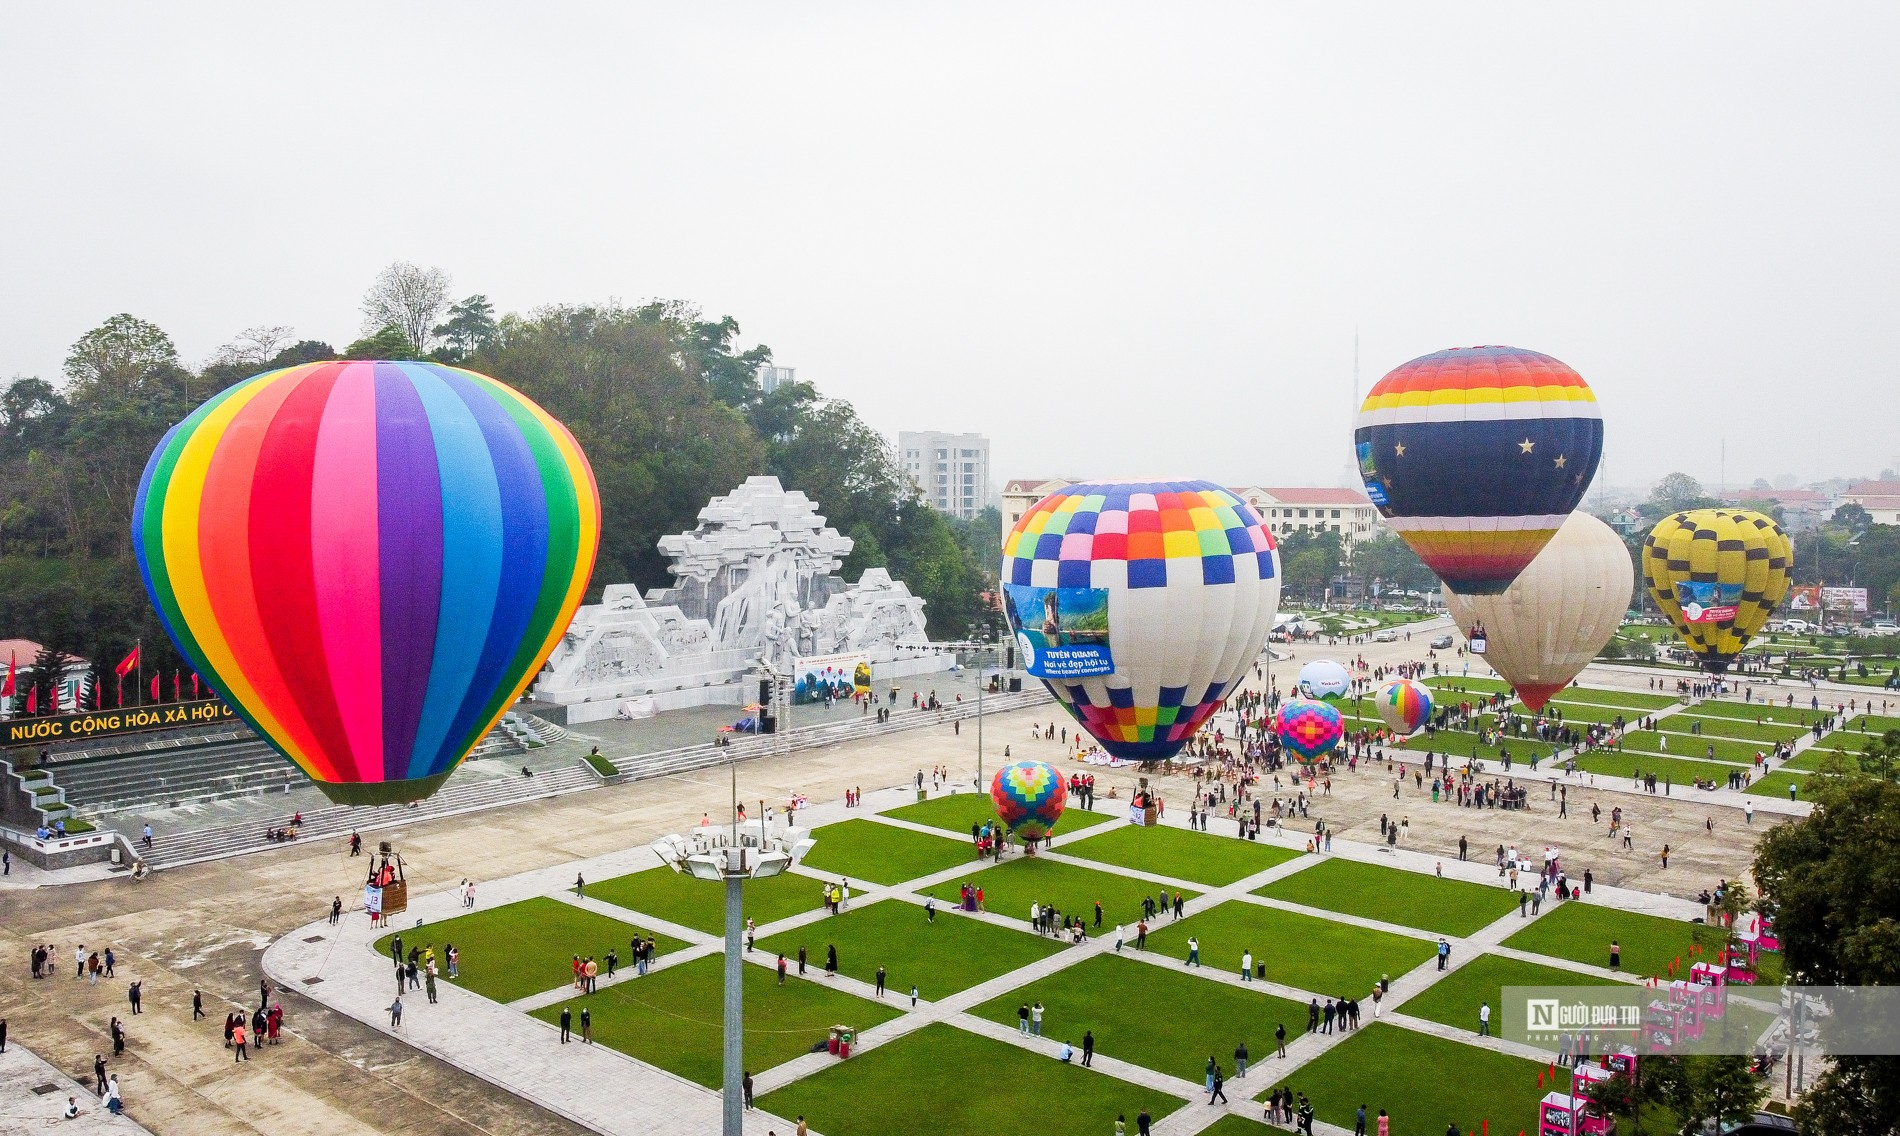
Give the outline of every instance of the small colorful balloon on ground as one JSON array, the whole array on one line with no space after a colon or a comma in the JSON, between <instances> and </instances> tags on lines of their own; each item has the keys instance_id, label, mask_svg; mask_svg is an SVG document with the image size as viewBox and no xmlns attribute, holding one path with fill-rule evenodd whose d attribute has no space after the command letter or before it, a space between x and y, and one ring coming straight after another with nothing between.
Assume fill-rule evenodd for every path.
<instances>
[{"instance_id":1,"label":"small colorful balloon on ground","mask_svg":"<svg viewBox=\"0 0 1900 1136\"><path fill-rule=\"evenodd\" d=\"M1063 813L1067 794L1064 778L1054 766L1042 761L1024 760L1005 766L997 771L989 788L999 818L1011 833L1026 841L1042 840L1048 837Z\"/></svg>"},{"instance_id":2,"label":"small colorful balloon on ground","mask_svg":"<svg viewBox=\"0 0 1900 1136\"><path fill-rule=\"evenodd\" d=\"M1791 538L1771 518L1752 510L1708 509L1678 513L1660 520L1645 540L1642 563L1649 595L1670 620L1680 638L1710 673L1721 675L1763 626L1789 589L1794 560Z\"/></svg>"},{"instance_id":3,"label":"small colorful balloon on ground","mask_svg":"<svg viewBox=\"0 0 1900 1136\"><path fill-rule=\"evenodd\" d=\"M1535 557L1581 500L1600 461L1604 428L1593 391L1573 369L1548 355L1504 345L1448 349L1415 359L1393 370L1372 388L1359 413L1355 429L1356 458L1368 496L1387 521L1449 589L1465 594L1493 594L1503 590Z\"/></svg>"},{"instance_id":4,"label":"small colorful balloon on ground","mask_svg":"<svg viewBox=\"0 0 1900 1136\"><path fill-rule=\"evenodd\" d=\"M1400 736L1410 736L1424 727L1431 718L1434 710L1434 701L1428 687L1412 679L1398 679L1382 685L1375 694L1375 706L1381 718L1387 726Z\"/></svg>"},{"instance_id":5,"label":"small colorful balloon on ground","mask_svg":"<svg viewBox=\"0 0 1900 1136\"><path fill-rule=\"evenodd\" d=\"M1308 698L1331 702L1345 697L1351 687L1351 678L1345 667L1333 660L1321 659L1307 663L1301 670L1295 685L1300 694Z\"/></svg>"},{"instance_id":6,"label":"small colorful balloon on ground","mask_svg":"<svg viewBox=\"0 0 1900 1136\"><path fill-rule=\"evenodd\" d=\"M1071 484L1031 506L1005 538L1001 567L1004 610L1026 667L1109 754L1129 761L1156 762L1178 753L1252 668L1273 625L1280 589L1278 556L1273 534L1254 509L1232 491L1206 481L1114 482Z\"/></svg>"},{"instance_id":7,"label":"small colorful balloon on ground","mask_svg":"<svg viewBox=\"0 0 1900 1136\"><path fill-rule=\"evenodd\" d=\"M588 461L564 426L519 392L475 372L430 362L317 362L255 376L213 397L165 435L148 461L132 512L133 546L157 615L183 655L260 735L341 804L417 801L435 791L534 678L579 606L594 563L600 525L599 498Z\"/></svg>"},{"instance_id":8,"label":"small colorful balloon on ground","mask_svg":"<svg viewBox=\"0 0 1900 1136\"><path fill-rule=\"evenodd\" d=\"M1338 745L1343 735L1343 720L1339 711L1330 704L1310 699L1296 698L1283 703L1276 714L1276 733L1284 747L1304 761L1314 761L1328 753Z\"/></svg>"}]
</instances>

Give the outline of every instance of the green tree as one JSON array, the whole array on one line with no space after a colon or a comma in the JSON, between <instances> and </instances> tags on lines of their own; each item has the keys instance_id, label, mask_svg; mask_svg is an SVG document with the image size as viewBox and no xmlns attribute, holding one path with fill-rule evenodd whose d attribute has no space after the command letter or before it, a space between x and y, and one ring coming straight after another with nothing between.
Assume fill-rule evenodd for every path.
<instances>
[{"instance_id":1,"label":"green tree","mask_svg":"<svg viewBox=\"0 0 1900 1136\"><path fill-rule=\"evenodd\" d=\"M492 304L485 295L477 294L451 305L448 310L448 319L433 328L433 334L445 341L445 348L437 353L450 362L460 362L490 347L499 330Z\"/></svg>"},{"instance_id":2,"label":"green tree","mask_svg":"<svg viewBox=\"0 0 1900 1136\"><path fill-rule=\"evenodd\" d=\"M416 345L400 327L391 323L349 344L341 354L341 358L352 360L414 360L421 354Z\"/></svg>"},{"instance_id":3,"label":"green tree","mask_svg":"<svg viewBox=\"0 0 1900 1136\"><path fill-rule=\"evenodd\" d=\"M1833 523L1840 526L1857 535L1870 526L1872 517L1863 506L1853 503L1847 503L1837 507L1832 516Z\"/></svg>"},{"instance_id":4,"label":"green tree","mask_svg":"<svg viewBox=\"0 0 1900 1136\"><path fill-rule=\"evenodd\" d=\"M395 262L380 272L365 295L361 305L363 316L362 332L371 337L392 326L399 328L413 348L408 358L428 349L435 326L448 303L450 280L440 268L422 268L406 262Z\"/></svg>"},{"instance_id":5,"label":"green tree","mask_svg":"<svg viewBox=\"0 0 1900 1136\"><path fill-rule=\"evenodd\" d=\"M1401 538L1391 533L1382 533L1355 543L1352 552L1352 570L1367 581L1368 587L1375 579L1380 581L1382 596L1402 591L1425 593L1435 592L1439 585L1438 579Z\"/></svg>"},{"instance_id":6,"label":"green tree","mask_svg":"<svg viewBox=\"0 0 1900 1136\"><path fill-rule=\"evenodd\" d=\"M1835 986L1894 985L1900 977L1900 859L1893 852L1900 839L1900 784L1891 779L1890 763L1884 776L1869 776L1837 766L1809 775L1803 794L1815 804L1809 816L1771 828L1757 847L1753 868L1766 908L1774 914L1790 982ZM1900 1057L1838 1055L1797 1105L1797 1122L1812 1136L1851 1136L1900 1132ZM1879 741L1874 768L1891 761L1900 740L1890 736Z\"/></svg>"},{"instance_id":7,"label":"green tree","mask_svg":"<svg viewBox=\"0 0 1900 1136\"><path fill-rule=\"evenodd\" d=\"M1664 477L1653 486L1649 498L1638 507L1638 512L1652 522L1670 514L1686 510L1713 507L1720 504L1715 498L1708 496L1700 482L1685 473L1675 472Z\"/></svg>"},{"instance_id":8,"label":"green tree","mask_svg":"<svg viewBox=\"0 0 1900 1136\"><path fill-rule=\"evenodd\" d=\"M1316 603L1339 571L1342 560L1340 534L1329 530L1300 530L1286 535L1280 542L1283 587Z\"/></svg>"}]
</instances>

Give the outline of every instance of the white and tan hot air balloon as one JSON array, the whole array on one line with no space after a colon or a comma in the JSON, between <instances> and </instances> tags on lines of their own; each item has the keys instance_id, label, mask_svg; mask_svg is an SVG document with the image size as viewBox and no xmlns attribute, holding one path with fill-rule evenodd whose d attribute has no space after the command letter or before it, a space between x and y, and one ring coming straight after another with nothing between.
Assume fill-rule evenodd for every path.
<instances>
[{"instance_id":1,"label":"white and tan hot air balloon","mask_svg":"<svg viewBox=\"0 0 1900 1136\"><path fill-rule=\"evenodd\" d=\"M1468 639L1482 626L1486 661L1513 686L1526 707L1537 712L1587 666L1615 633L1628 610L1633 593L1634 575L1629 550L1613 529L1595 517L1579 512L1570 515L1547 545L1500 595L1465 595L1442 589L1448 610Z\"/></svg>"}]
</instances>

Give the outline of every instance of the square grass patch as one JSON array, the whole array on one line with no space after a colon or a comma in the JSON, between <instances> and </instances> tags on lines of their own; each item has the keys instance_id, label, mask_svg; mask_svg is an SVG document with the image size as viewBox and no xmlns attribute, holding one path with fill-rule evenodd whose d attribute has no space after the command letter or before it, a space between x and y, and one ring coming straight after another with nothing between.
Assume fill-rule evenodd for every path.
<instances>
[{"instance_id":1,"label":"square grass patch","mask_svg":"<svg viewBox=\"0 0 1900 1136\"><path fill-rule=\"evenodd\" d=\"M628 910L715 935L724 933L724 892L721 886L661 867L587 884L587 896ZM743 889L744 914L762 926L812 909L821 905L819 884L806 877L784 874L746 882Z\"/></svg>"},{"instance_id":2,"label":"square grass patch","mask_svg":"<svg viewBox=\"0 0 1900 1136\"><path fill-rule=\"evenodd\" d=\"M866 819L855 818L817 829L813 848L800 861L807 868L854 880L867 880L879 884L894 885L965 863L976 864L975 846L948 838L928 835ZM803 883L816 895L819 887L804 876Z\"/></svg>"},{"instance_id":3,"label":"square grass patch","mask_svg":"<svg viewBox=\"0 0 1900 1136\"><path fill-rule=\"evenodd\" d=\"M979 825L996 817L994 803L988 793L971 793L941 794L924 801L884 811L884 815L909 822L947 830L967 837L973 825ZM1063 835L1115 819L1111 813L1086 812L1075 806L1066 809L1055 827L1058 843Z\"/></svg>"},{"instance_id":4,"label":"square grass patch","mask_svg":"<svg viewBox=\"0 0 1900 1136\"><path fill-rule=\"evenodd\" d=\"M1613 939L1621 944L1620 970L1639 976L1660 976L1679 957L1684 967L1689 965L1694 933L1699 924L1599 906L1586 901L1567 901L1503 941L1508 947L1602 967L1609 966L1609 946ZM1712 954L1721 945L1712 932L1707 950Z\"/></svg>"},{"instance_id":5,"label":"square grass patch","mask_svg":"<svg viewBox=\"0 0 1900 1136\"><path fill-rule=\"evenodd\" d=\"M758 1098L757 1106L784 1118L804 1117L813 1130L832 1136L889 1136L893 1133L1013 1133L1033 1130L1038 1136L1099 1136L1113 1132L1117 1116L1125 1117L1128 1136L1135 1133L1135 1117L1145 1107L1156 1120L1182 1106L1183 1100L944 1024L933 1024Z\"/></svg>"},{"instance_id":6,"label":"square grass patch","mask_svg":"<svg viewBox=\"0 0 1900 1136\"><path fill-rule=\"evenodd\" d=\"M1679 703L1676 698L1658 694L1637 692L1615 689L1567 687L1553 700L1558 702L1583 703L1629 709L1644 712L1658 710Z\"/></svg>"},{"instance_id":7,"label":"square grass patch","mask_svg":"<svg viewBox=\"0 0 1900 1136\"><path fill-rule=\"evenodd\" d=\"M754 954L770 960L779 951L795 961L799 945L808 947L808 958L821 969L827 946L837 945L842 973L871 984L880 965L887 969L887 986L894 1001L900 992L906 997L914 982L922 998L937 1000L1039 960L1065 948L1054 939L1020 933L976 919L962 918L952 911L940 909L934 922L927 921L924 907L900 900L887 900L863 906L851 906L843 913L757 942Z\"/></svg>"},{"instance_id":8,"label":"square grass patch","mask_svg":"<svg viewBox=\"0 0 1900 1136\"><path fill-rule=\"evenodd\" d=\"M1084 1031L1094 1032L1097 1055L1113 1057L1192 1082L1201 1081L1207 1056L1216 1055L1226 1075L1232 1076L1234 1048L1245 1041L1253 1064L1265 1062L1274 1056L1274 1025L1285 1024L1290 1040L1306 1030L1307 1005L1245 987L1210 981L1122 956L1101 954L972 1009L971 1014L1011 1026L1018 1024L1018 1007L1040 1001L1044 1004L1043 1036L1080 1047Z\"/></svg>"},{"instance_id":9,"label":"square grass patch","mask_svg":"<svg viewBox=\"0 0 1900 1136\"><path fill-rule=\"evenodd\" d=\"M970 881L983 890L985 911L1021 921L1027 931L1031 904L1053 904L1063 916L1082 916L1091 935L1111 935L1118 922L1126 927L1126 939L1132 944L1137 923L1142 917L1142 896L1158 897L1166 889L1171 899L1176 890L1124 876L1068 865L1043 857L1020 857L972 875ZM950 881L927 891L941 904L956 905L961 881ZM1102 926L1093 926L1093 904L1098 901L1104 906ZM1187 891L1190 901L1199 893Z\"/></svg>"},{"instance_id":10,"label":"square grass patch","mask_svg":"<svg viewBox=\"0 0 1900 1136\"><path fill-rule=\"evenodd\" d=\"M611 947L630 965L630 942L640 928L552 898L537 897L402 931L405 954L411 946L434 947L440 961L449 942L457 945L459 956L457 985L493 1000L504 1003L572 983L571 959L575 954L602 959ZM663 934L653 934L660 956L687 945ZM393 933L376 941L376 949L387 958ZM446 964L439 961L442 981L446 981Z\"/></svg>"},{"instance_id":11,"label":"square grass patch","mask_svg":"<svg viewBox=\"0 0 1900 1136\"><path fill-rule=\"evenodd\" d=\"M1900 730L1900 717L1861 714L1851 720L1848 728L1854 731L1878 736L1892 730Z\"/></svg>"},{"instance_id":12,"label":"square grass patch","mask_svg":"<svg viewBox=\"0 0 1900 1136\"><path fill-rule=\"evenodd\" d=\"M1289 848L1161 826L1145 827L1130 824L1113 828L1059 849L1063 854L1217 887L1227 885L1297 857L1302 853Z\"/></svg>"},{"instance_id":13,"label":"square grass patch","mask_svg":"<svg viewBox=\"0 0 1900 1136\"><path fill-rule=\"evenodd\" d=\"M1810 747L1777 767L1777 769L1797 769L1811 771L1818 770L1832 758L1840 760L1849 770L1858 770L1862 750L1856 746L1845 746L1838 748Z\"/></svg>"},{"instance_id":14,"label":"square grass patch","mask_svg":"<svg viewBox=\"0 0 1900 1136\"><path fill-rule=\"evenodd\" d=\"M1668 757L1729 762L1752 766L1756 752L1765 752L1770 748L1768 744L1725 740L1705 735L1697 736L1684 733L1669 733L1667 748L1662 747L1660 733L1653 731L1632 731L1624 734L1623 743L1626 749Z\"/></svg>"},{"instance_id":15,"label":"square grass patch","mask_svg":"<svg viewBox=\"0 0 1900 1136\"><path fill-rule=\"evenodd\" d=\"M1242 901L1231 901L1150 932L1147 949L1186 959L1189 935L1199 938L1201 961L1208 966L1236 974L1244 951L1251 951L1257 963L1266 963L1266 979L1326 997L1358 996L1363 998L1382 975L1398 976L1433 959L1436 945L1428 940L1361 928L1323 918Z\"/></svg>"},{"instance_id":16,"label":"square grass patch","mask_svg":"<svg viewBox=\"0 0 1900 1136\"><path fill-rule=\"evenodd\" d=\"M1658 779L1658 793L1664 792L1664 787L1693 789L1694 778L1716 781L1717 786L1726 786L1729 774L1740 768L1752 771L1752 765L1725 764L1658 756L1646 753L1631 753L1608 751L1597 751L1577 758L1578 769L1601 776L1633 779L1637 774L1654 772Z\"/></svg>"},{"instance_id":17,"label":"square grass patch","mask_svg":"<svg viewBox=\"0 0 1900 1136\"><path fill-rule=\"evenodd\" d=\"M1506 889L1343 859L1328 859L1257 890L1256 895L1460 937L1468 936L1506 915L1517 907L1515 896Z\"/></svg>"},{"instance_id":18,"label":"square grass patch","mask_svg":"<svg viewBox=\"0 0 1900 1136\"><path fill-rule=\"evenodd\" d=\"M1377 1022L1366 1027L1287 1077L1285 1083L1309 1096L1318 1119L1351 1131L1358 1106L1367 1107L1369 1131L1375 1129L1378 1110L1387 1109L1393 1133L1441 1133L1455 1122L1460 1132L1480 1132L1488 1120L1490 1130L1501 1134L1530 1126L1544 1093L1537 1076L1547 1068L1541 1063Z\"/></svg>"},{"instance_id":19,"label":"square grass patch","mask_svg":"<svg viewBox=\"0 0 1900 1136\"><path fill-rule=\"evenodd\" d=\"M1201 1130L1201 1136L1264 1136L1284 1130L1269 1126L1263 1122L1228 1113L1213 1124Z\"/></svg>"},{"instance_id":20,"label":"square grass patch","mask_svg":"<svg viewBox=\"0 0 1900 1136\"><path fill-rule=\"evenodd\" d=\"M1805 787L1802 783L1809 774L1777 770L1758 779L1744 791L1750 795L1800 800L1802 791ZM1792 785L1797 792L1791 799L1789 790Z\"/></svg>"},{"instance_id":21,"label":"square grass patch","mask_svg":"<svg viewBox=\"0 0 1900 1136\"><path fill-rule=\"evenodd\" d=\"M1659 720L1657 725L1673 733L1688 734L1692 725L1700 725L1703 736L1769 743L1793 740L1802 736L1806 731L1798 726L1765 722L1761 723L1729 717L1707 717L1682 714L1675 714Z\"/></svg>"},{"instance_id":22,"label":"square grass patch","mask_svg":"<svg viewBox=\"0 0 1900 1136\"><path fill-rule=\"evenodd\" d=\"M1486 694L1507 692L1512 689L1509 683L1502 680L1475 676L1441 675L1424 680L1427 686L1450 693L1469 693Z\"/></svg>"},{"instance_id":23,"label":"square grass patch","mask_svg":"<svg viewBox=\"0 0 1900 1136\"><path fill-rule=\"evenodd\" d=\"M1610 986L1623 985L1613 980L1502 956L1485 954L1452 971L1396 1008L1401 1013L1460 1028L1476 1030L1480 1004L1489 1001L1495 1021L1502 1022L1502 989L1507 986Z\"/></svg>"},{"instance_id":24,"label":"square grass patch","mask_svg":"<svg viewBox=\"0 0 1900 1136\"><path fill-rule=\"evenodd\" d=\"M713 955L602 988L598 993L534 1010L532 1017L557 1025L563 1004L572 1009L576 1041L582 1004L591 1007L594 1041L712 1089L722 1082L723 1035L722 1024L724 955ZM825 979L790 980L781 988L770 970L747 964L743 981L745 1058L749 1069L759 1071L798 1057L826 1039L831 1026L844 1023L862 1031L899 1015L899 1009L864 1000L825 985Z\"/></svg>"}]
</instances>

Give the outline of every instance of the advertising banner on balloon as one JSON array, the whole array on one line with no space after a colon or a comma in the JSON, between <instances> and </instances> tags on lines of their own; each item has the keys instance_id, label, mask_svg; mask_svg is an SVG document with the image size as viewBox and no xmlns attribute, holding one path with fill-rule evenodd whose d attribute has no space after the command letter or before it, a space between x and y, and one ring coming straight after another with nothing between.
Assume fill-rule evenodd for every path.
<instances>
[{"instance_id":1,"label":"advertising banner on balloon","mask_svg":"<svg viewBox=\"0 0 1900 1136\"><path fill-rule=\"evenodd\" d=\"M1694 581L1680 581L1675 584L1676 597L1684 618L1688 623L1718 622L1735 618L1743 589L1740 584Z\"/></svg>"},{"instance_id":2,"label":"advertising banner on balloon","mask_svg":"<svg viewBox=\"0 0 1900 1136\"><path fill-rule=\"evenodd\" d=\"M1109 632L1109 591L1105 589L1004 584L1008 615L1024 657L1025 669L1035 677L1045 679L1070 679L1106 675L1114 672Z\"/></svg>"},{"instance_id":3,"label":"advertising banner on balloon","mask_svg":"<svg viewBox=\"0 0 1900 1136\"><path fill-rule=\"evenodd\" d=\"M821 702L828 697L835 699L849 699L855 694L869 694L871 687L871 669L869 657L863 653L840 653L827 655L801 657L794 660L793 702L801 704Z\"/></svg>"}]
</instances>

